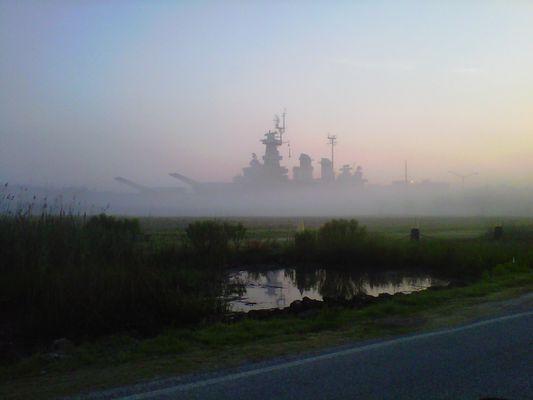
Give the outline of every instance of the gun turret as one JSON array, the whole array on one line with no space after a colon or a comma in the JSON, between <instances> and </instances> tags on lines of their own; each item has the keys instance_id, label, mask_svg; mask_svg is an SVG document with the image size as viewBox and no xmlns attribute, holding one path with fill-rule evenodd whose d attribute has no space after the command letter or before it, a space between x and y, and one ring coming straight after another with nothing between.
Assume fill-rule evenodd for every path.
<instances>
[{"instance_id":1,"label":"gun turret","mask_svg":"<svg viewBox=\"0 0 533 400\"><path fill-rule=\"evenodd\" d=\"M201 185L200 183L196 181L181 174L177 173L170 173L169 175L172 177L177 179L187 184L193 188L196 189Z\"/></svg>"},{"instance_id":2,"label":"gun turret","mask_svg":"<svg viewBox=\"0 0 533 400\"><path fill-rule=\"evenodd\" d=\"M115 177L114 179L118 182L119 182L133 188L138 190L140 192L150 192L154 191L150 188L136 183L128 179L121 177Z\"/></svg>"}]
</instances>

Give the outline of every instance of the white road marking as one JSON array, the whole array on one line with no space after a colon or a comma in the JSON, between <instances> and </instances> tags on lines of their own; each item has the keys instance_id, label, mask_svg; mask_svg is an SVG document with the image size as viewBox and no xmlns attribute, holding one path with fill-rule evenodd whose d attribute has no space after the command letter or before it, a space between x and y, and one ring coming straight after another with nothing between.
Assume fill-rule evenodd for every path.
<instances>
[{"instance_id":1,"label":"white road marking","mask_svg":"<svg viewBox=\"0 0 533 400\"><path fill-rule=\"evenodd\" d=\"M149 399L156 396L167 395L207 386L271 372L295 367L319 361L331 359L337 357L354 354L366 351L390 346L401 343L404 343L426 338L445 335L501 322L533 315L532 311L482 321L465 326L400 338L358 347L351 348L321 355L315 356L262 368L246 371L186 384L181 384L170 387L137 394L130 395L118 398L118 400L138 400Z\"/></svg>"}]
</instances>

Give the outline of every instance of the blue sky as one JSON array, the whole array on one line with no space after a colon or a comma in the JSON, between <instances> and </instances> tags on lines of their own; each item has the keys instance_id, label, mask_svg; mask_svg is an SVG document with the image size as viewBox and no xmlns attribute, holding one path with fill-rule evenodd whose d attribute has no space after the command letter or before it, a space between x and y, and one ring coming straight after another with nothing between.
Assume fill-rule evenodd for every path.
<instances>
[{"instance_id":1,"label":"blue sky","mask_svg":"<svg viewBox=\"0 0 533 400\"><path fill-rule=\"evenodd\" d=\"M309 2L126 2L122 1L34 2L0 1L0 179L30 183L85 184L96 187L113 187L112 176L125 175L142 182L163 185L174 184L165 174L176 170L201 180L230 180L248 161L251 152L261 152L260 137L271 125L273 114L286 107L288 114L288 135L294 153L307 152L316 160L329 154L324 136L329 132L339 135L338 162L362 164L370 181L383 184L402 176L403 159L408 159L415 179L451 180L447 170L479 171L478 183L533 183L533 3L524 1L417 2L411 1ZM283 160L288 167L296 164L297 157Z\"/></svg>"}]
</instances>

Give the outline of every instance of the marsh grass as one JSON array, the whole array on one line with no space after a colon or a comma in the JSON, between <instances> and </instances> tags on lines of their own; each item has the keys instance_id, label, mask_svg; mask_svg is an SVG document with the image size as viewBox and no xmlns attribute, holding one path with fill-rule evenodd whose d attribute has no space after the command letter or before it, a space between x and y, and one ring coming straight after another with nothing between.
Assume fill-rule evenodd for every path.
<instances>
[{"instance_id":1,"label":"marsh grass","mask_svg":"<svg viewBox=\"0 0 533 400\"><path fill-rule=\"evenodd\" d=\"M126 333L133 338L151 337L169 329L188 329L194 325L215 323L227 310L226 295L241 290L238 284L228 284L225 267L279 263L295 265L299 268L318 264L323 268L344 268L356 270L417 268L462 280L473 281L480 278L498 264L514 262L518 265L532 266L533 254L528 232L509 230L509 239L496 242L484 236L467 240L427 238L417 243L369 232L355 220L335 220L295 233L280 221L266 226L254 225L254 229L273 230L288 233L286 238L254 238L242 222L203 220L187 221L179 229L168 223L160 233L146 221L74 212L75 207L49 207L46 202L11 205L16 199L4 193L0 199L0 297L0 344L14 342L18 352L29 354L49 344L53 339L66 337L79 343L104 336ZM263 336L269 322L261 323L249 321L239 328L216 324L200 333L197 339L206 343L231 342L241 335L241 341ZM291 322L290 326L277 327L294 333L318 331L338 327L339 320L326 313L312 322ZM233 329L240 330L234 337Z\"/></svg>"},{"instance_id":2,"label":"marsh grass","mask_svg":"<svg viewBox=\"0 0 533 400\"><path fill-rule=\"evenodd\" d=\"M188 325L224 312L225 306L220 297L224 289L223 272L191 267L174 256L180 251L174 248L155 249L142 243L138 221L100 215L88 217L62 213L55 215L44 213L38 216L25 212L20 212L13 215L0 215L0 257L1 261L0 300L1 339L23 343L26 350L45 342L62 337L79 339L124 331L130 331L145 335L157 333L162 327Z\"/></svg>"},{"instance_id":3,"label":"marsh grass","mask_svg":"<svg viewBox=\"0 0 533 400\"><path fill-rule=\"evenodd\" d=\"M333 220L317 229L309 229L296 233L293 241L287 244L286 255L289 260L296 263L316 262L325 267L341 267L353 270L386 269L419 269L457 280L470 281L480 278L483 273L496 265L512 261L531 265L533 259L533 247L527 238L533 234L533 228L524 228L515 233L511 228L506 240L495 241L485 236L468 239L442 239L431 237L418 241L411 241L406 238L395 239L374 233L369 233L354 220Z\"/></svg>"}]
</instances>

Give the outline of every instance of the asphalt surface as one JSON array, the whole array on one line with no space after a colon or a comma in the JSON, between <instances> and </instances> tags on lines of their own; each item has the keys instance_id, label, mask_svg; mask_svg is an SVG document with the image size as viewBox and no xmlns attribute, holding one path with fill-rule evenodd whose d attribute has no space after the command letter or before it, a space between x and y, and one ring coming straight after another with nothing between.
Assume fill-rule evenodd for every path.
<instances>
[{"instance_id":1,"label":"asphalt surface","mask_svg":"<svg viewBox=\"0 0 533 400\"><path fill-rule=\"evenodd\" d=\"M529 310L456 328L418 335L407 336L392 340L366 343L361 345L339 348L311 356L267 363L256 364L230 371L170 380L151 385L104 393L96 397L127 400L156 399L251 399L255 400L278 399L474 399L488 398L519 399L533 399L533 311Z\"/></svg>"}]
</instances>

